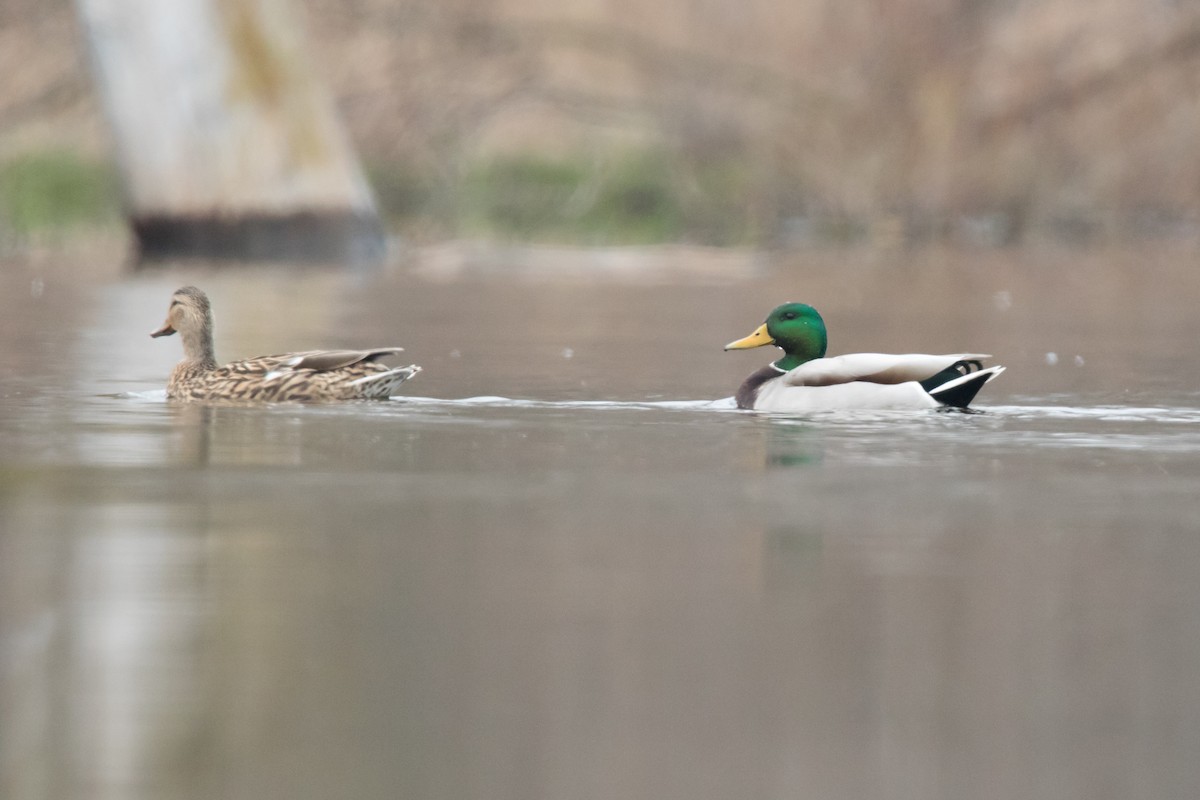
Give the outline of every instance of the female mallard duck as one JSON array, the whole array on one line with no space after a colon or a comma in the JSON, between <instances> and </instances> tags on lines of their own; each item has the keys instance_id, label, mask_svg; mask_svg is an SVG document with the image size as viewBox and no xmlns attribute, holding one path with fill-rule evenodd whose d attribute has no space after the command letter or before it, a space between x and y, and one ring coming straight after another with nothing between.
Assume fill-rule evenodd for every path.
<instances>
[{"instance_id":1,"label":"female mallard duck","mask_svg":"<svg viewBox=\"0 0 1200 800\"><path fill-rule=\"evenodd\" d=\"M212 312L208 298L200 289L190 286L177 290L172 297L165 324L149 335L153 337L181 334L185 357L171 372L167 386L167 398L182 400L264 401L269 402L387 399L401 383L421 370L417 365L392 369L375 361L379 358L401 352L403 348L396 347L361 350L313 351L252 358L218 367L214 356Z\"/></svg>"},{"instance_id":2,"label":"female mallard duck","mask_svg":"<svg viewBox=\"0 0 1200 800\"><path fill-rule=\"evenodd\" d=\"M750 375L739 388L736 397L738 408L780 412L800 412L848 409L881 409L966 408L982 386L1005 370L1001 365L983 369L981 362L991 356L965 353L944 355L859 353L826 358L827 334L823 319L813 307L800 303L787 303L776 308L753 334L724 346L728 350L774 345L783 350L784 357Z\"/></svg>"}]
</instances>

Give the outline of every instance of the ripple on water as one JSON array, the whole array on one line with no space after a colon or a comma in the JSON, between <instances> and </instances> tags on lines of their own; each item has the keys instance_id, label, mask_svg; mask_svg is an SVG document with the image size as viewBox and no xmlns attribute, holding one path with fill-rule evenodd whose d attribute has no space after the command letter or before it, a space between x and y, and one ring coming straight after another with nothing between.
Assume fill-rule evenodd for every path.
<instances>
[{"instance_id":1,"label":"ripple on water","mask_svg":"<svg viewBox=\"0 0 1200 800\"><path fill-rule=\"evenodd\" d=\"M332 404L311 404L312 408L337 408L355 410L367 408L384 408L389 406L494 407L522 409L562 409L615 410L648 409L693 411L700 410L730 411L738 409L733 397L710 400L641 401L581 400L554 401L496 396L478 396L463 398L437 398L414 396L396 396L391 398L392 404L381 404L376 401L352 402ZM136 392L124 392L100 396L105 397L151 403L164 403L168 400L164 389ZM238 405L255 405L249 402ZM295 407L302 404L287 404Z\"/></svg>"},{"instance_id":2,"label":"ripple on water","mask_svg":"<svg viewBox=\"0 0 1200 800\"><path fill-rule=\"evenodd\" d=\"M1090 406L1028 405L1024 406L994 406L987 409L990 413L1015 417L1050 419L1094 420L1113 422L1127 422L1178 423L1189 424L1200 423L1200 407L1098 405Z\"/></svg>"},{"instance_id":3,"label":"ripple on water","mask_svg":"<svg viewBox=\"0 0 1200 800\"><path fill-rule=\"evenodd\" d=\"M1104 404L1090 405L1059 405L1036 401L1022 405L984 406L968 414L919 411L825 411L799 415L747 414L775 425L811 427L845 439L856 439L865 446L896 447L904 436L918 436L930 442L965 441L999 450L1011 448L1086 448L1125 451L1144 449L1157 453L1200 453L1200 407ZM360 414L409 416L415 411L435 418L454 411L453 422L471 422L470 409L509 409L517 411L600 412L617 411L670 412L738 412L734 398L695 400L626 401L604 400L546 400L485 395L450 399L414 396L395 397L391 403L368 402L318 405L306 407L320 414ZM166 403L165 391L159 389L106 396L141 403Z\"/></svg>"},{"instance_id":4,"label":"ripple on water","mask_svg":"<svg viewBox=\"0 0 1200 800\"><path fill-rule=\"evenodd\" d=\"M1200 408L1172 406L1129 406L1112 404L1083 406L1042 404L985 406L943 415L925 410L881 410L821 411L798 414L762 414L771 418L856 423L877 421L930 420L945 416L974 416L1037 420L1091 420L1103 422L1142 422L1172 424L1200 424ZM398 396L391 398L394 404L413 406L492 407L523 409L647 410L722 411L738 411L734 397L696 400L623 401L615 400L549 400L483 395L461 398L439 398L416 396ZM102 395L106 397L152 403L167 402L165 390L155 389ZM363 409L378 403L337 403L338 408ZM316 403L313 407L326 407Z\"/></svg>"}]
</instances>

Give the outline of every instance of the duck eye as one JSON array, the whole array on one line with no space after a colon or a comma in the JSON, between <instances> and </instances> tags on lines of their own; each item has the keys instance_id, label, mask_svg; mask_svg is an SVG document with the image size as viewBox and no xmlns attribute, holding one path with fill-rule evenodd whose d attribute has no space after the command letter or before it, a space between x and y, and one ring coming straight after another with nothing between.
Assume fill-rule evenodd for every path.
<instances>
[{"instance_id":1,"label":"duck eye","mask_svg":"<svg viewBox=\"0 0 1200 800\"><path fill-rule=\"evenodd\" d=\"M790 311L783 314L783 319L788 320L792 320L796 318L796 313Z\"/></svg>"},{"instance_id":2,"label":"duck eye","mask_svg":"<svg viewBox=\"0 0 1200 800\"><path fill-rule=\"evenodd\" d=\"M179 300L176 299L171 301L170 307L173 307L181 304Z\"/></svg>"}]
</instances>

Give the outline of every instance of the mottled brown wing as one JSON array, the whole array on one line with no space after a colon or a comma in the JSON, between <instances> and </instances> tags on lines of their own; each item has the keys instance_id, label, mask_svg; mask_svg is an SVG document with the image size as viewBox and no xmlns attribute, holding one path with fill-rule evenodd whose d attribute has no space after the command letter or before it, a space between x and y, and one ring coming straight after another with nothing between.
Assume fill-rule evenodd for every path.
<instances>
[{"instance_id":1,"label":"mottled brown wing","mask_svg":"<svg viewBox=\"0 0 1200 800\"><path fill-rule=\"evenodd\" d=\"M294 354L291 358L283 359L280 366L295 369L307 369L321 372L334 370L363 362L370 362L382 357L402 352L403 348L382 348L367 350L338 350L314 351Z\"/></svg>"}]
</instances>

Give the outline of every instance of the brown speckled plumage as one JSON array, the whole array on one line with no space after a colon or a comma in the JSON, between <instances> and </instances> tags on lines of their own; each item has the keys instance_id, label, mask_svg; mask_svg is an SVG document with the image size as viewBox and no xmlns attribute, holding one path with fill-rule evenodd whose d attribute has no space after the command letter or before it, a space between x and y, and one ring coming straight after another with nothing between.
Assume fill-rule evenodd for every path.
<instances>
[{"instance_id":1,"label":"brown speckled plumage","mask_svg":"<svg viewBox=\"0 0 1200 800\"><path fill-rule=\"evenodd\" d=\"M421 370L417 365L395 368L378 363L378 359L401 352L403 348L393 347L362 350L312 351L251 358L218 366L213 351L211 308L207 296L199 289L189 286L174 292L165 324L150 335L156 337L179 333L183 342L185 357L172 371L167 384L167 397L175 400L269 402L304 402L388 398L405 381Z\"/></svg>"}]
</instances>

